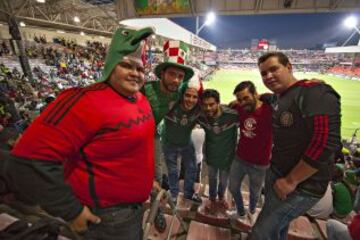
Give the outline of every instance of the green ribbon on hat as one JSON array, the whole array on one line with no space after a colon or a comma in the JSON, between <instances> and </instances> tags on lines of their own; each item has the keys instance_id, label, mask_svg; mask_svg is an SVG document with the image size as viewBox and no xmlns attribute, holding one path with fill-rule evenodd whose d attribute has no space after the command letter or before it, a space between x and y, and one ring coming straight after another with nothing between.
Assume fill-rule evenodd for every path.
<instances>
[{"instance_id":1,"label":"green ribbon on hat","mask_svg":"<svg viewBox=\"0 0 360 240\"><path fill-rule=\"evenodd\" d=\"M118 64L122 61L124 57L134 52L139 48L141 41L145 39L149 36L154 33L153 28L149 27L137 30L122 28L117 29L113 36L107 55L105 59L105 64L102 76L98 81L106 81L110 76L114 68Z\"/></svg>"}]
</instances>

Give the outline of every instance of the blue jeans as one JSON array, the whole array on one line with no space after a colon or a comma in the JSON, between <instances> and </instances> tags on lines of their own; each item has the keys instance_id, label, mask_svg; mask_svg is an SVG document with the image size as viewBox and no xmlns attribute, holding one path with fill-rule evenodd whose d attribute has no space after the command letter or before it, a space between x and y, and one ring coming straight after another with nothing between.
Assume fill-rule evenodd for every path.
<instances>
[{"instance_id":1,"label":"blue jeans","mask_svg":"<svg viewBox=\"0 0 360 240\"><path fill-rule=\"evenodd\" d=\"M347 224L346 226L345 224L333 219L329 219L326 224L326 228L327 236L329 240L352 240L352 238L349 232Z\"/></svg>"},{"instance_id":2,"label":"blue jeans","mask_svg":"<svg viewBox=\"0 0 360 240\"><path fill-rule=\"evenodd\" d=\"M141 240L143 237L142 223L143 215L143 210L142 205L138 204L133 206L125 207L113 207L98 209L93 209L92 212L101 218L101 222L98 224L89 224L88 229L83 235L85 240Z\"/></svg>"},{"instance_id":3,"label":"blue jeans","mask_svg":"<svg viewBox=\"0 0 360 240\"><path fill-rule=\"evenodd\" d=\"M244 215L245 213L242 195L240 190L241 184L245 176L248 175L249 177L249 186L250 196L249 209L251 213L255 213L256 205L260 196L262 186L264 182L265 177L268 166L263 166L251 164L238 158L233 161L230 171L230 179L229 188L235 201L236 207L237 207L237 211L240 216Z\"/></svg>"},{"instance_id":4,"label":"blue jeans","mask_svg":"<svg viewBox=\"0 0 360 240\"><path fill-rule=\"evenodd\" d=\"M190 199L192 198L194 191L194 184L196 179L197 169L195 153L194 145L191 141L189 144L183 147L177 147L172 145L164 144L162 145L165 160L168 170L168 174L169 186L171 194L173 198L177 198L179 191L179 184L178 186L179 178L178 173L179 171L177 165L177 159L180 154L181 160L183 163L185 168L184 189L184 197Z\"/></svg>"},{"instance_id":5,"label":"blue jeans","mask_svg":"<svg viewBox=\"0 0 360 240\"><path fill-rule=\"evenodd\" d=\"M217 195L219 199L223 199L226 188L228 184L228 178L229 172L226 170L222 170L218 168L208 165L207 164L208 168L209 190L209 197L211 200L215 200ZM219 182L218 180L219 177Z\"/></svg>"},{"instance_id":6,"label":"blue jeans","mask_svg":"<svg viewBox=\"0 0 360 240\"><path fill-rule=\"evenodd\" d=\"M156 136L155 138L154 145L154 154L155 172L155 179L160 185L161 187L162 183L162 179L163 175L162 167L161 154L162 154L161 149L160 137Z\"/></svg>"},{"instance_id":7,"label":"blue jeans","mask_svg":"<svg viewBox=\"0 0 360 240\"><path fill-rule=\"evenodd\" d=\"M266 174L265 187L265 203L252 230L251 239L262 240L283 240L287 239L289 223L306 212L321 199L307 194L296 190L287 196L286 200L280 200L277 195L273 187L275 182L279 177L269 168Z\"/></svg>"}]
</instances>

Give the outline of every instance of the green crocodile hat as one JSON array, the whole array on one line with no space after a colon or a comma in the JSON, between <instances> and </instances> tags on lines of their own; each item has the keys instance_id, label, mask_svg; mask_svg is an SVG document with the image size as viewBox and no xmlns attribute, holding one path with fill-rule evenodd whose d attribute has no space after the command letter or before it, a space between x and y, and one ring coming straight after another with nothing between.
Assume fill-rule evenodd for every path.
<instances>
[{"instance_id":1,"label":"green crocodile hat","mask_svg":"<svg viewBox=\"0 0 360 240\"><path fill-rule=\"evenodd\" d=\"M110 76L115 66L121 62L125 56L134 54L140 58L138 49L142 40L146 39L149 36L154 33L153 29L149 27L137 30L122 28L118 28L114 34L105 60L105 64L102 76L98 81L106 81Z\"/></svg>"},{"instance_id":2,"label":"green crocodile hat","mask_svg":"<svg viewBox=\"0 0 360 240\"><path fill-rule=\"evenodd\" d=\"M166 41L163 47L164 57L164 62L161 63L155 67L154 72L156 76L160 79L161 77L161 72L167 68L170 67L175 67L181 69L185 72L184 80L182 81L188 81L194 74L194 72L192 68L186 65L189 57L189 48L187 44L181 41L168 40L170 41Z\"/></svg>"}]
</instances>

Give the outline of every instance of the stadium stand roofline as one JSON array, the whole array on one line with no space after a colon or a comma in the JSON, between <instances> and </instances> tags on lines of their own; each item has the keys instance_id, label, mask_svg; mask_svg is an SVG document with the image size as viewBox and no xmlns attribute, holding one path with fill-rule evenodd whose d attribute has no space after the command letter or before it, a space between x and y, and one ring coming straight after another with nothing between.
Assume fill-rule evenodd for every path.
<instances>
[{"instance_id":1,"label":"stadium stand roofline","mask_svg":"<svg viewBox=\"0 0 360 240\"><path fill-rule=\"evenodd\" d=\"M325 49L325 53L360 53L360 46L346 46L342 47L330 47Z\"/></svg>"},{"instance_id":2,"label":"stadium stand roofline","mask_svg":"<svg viewBox=\"0 0 360 240\"><path fill-rule=\"evenodd\" d=\"M155 27L156 34L162 36L166 38L180 40L192 46L195 46L203 49L212 51L216 51L217 47L216 46L197 36L191 32L180 26L170 20L166 18L142 18L140 19L129 19L121 21L120 23L127 26L140 28L149 26L151 27Z\"/></svg>"}]
</instances>

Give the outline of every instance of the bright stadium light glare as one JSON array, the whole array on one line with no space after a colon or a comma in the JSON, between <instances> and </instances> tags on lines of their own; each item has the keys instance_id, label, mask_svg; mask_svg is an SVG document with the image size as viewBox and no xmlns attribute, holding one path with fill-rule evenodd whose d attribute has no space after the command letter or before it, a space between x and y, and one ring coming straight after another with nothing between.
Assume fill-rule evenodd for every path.
<instances>
[{"instance_id":1,"label":"bright stadium light glare","mask_svg":"<svg viewBox=\"0 0 360 240\"><path fill-rule=\"evenodd\" d=\"M215 21L216 17L216 16L214 12L209 12L206 17L205 25L209 26L210 25Z\"/></svg>"},{"instance_id":2,"label":"bright stadium light glare","mask_svg":"<svg viewBox=\"0 0 360 240\"><path fill-rule=\"evenodd\" d=\"M353 16L351 16L347 18L344 21L344 25L349 28L352 28L357 27L357 18Z\"/></svg>"},{"instance_id":3,"label":"bright stadium light glare","mask_svg":"<svg viewBox=\"0 0 360 240\"><path fill-rule=\"evenodd\" d=\"M208 26L215 22L216 16L214 12L209 12L206 17L206 19L204 23L199 28L199 18L197 15L196 20L196 35L198 36L201 30L206 26Z\"/></svg>"},{"instance_id":4,"label":"bright stadium light glare","mask_svg":"<svg viewBox=\"0 0 360 240\"><path fill-rule=\"evenodd\" d=\"M79 23L80 22L80 18L77 16L76 16L73 18L74 22Z\"/></svg>"},{"instance_id":5,"label":"bright stadium light glare","mask_svg":"<svg viewBox=\"0 0 360 240\"><path fill-rule=\"evenodd\" d=\"M21 21L20 24L21 27L25 27L27 25L25 23Z\"/></svg>"},{"instance_id":6,"label":"bright stadium light glare","mask_svg":"<svg viewBox=\"0 0 360 240\"><path fill-rule=\"evenodd\" d=\"M35 0L39 3L45 3L47 1L43 0Z\"/></svg>"}]
</instances>

